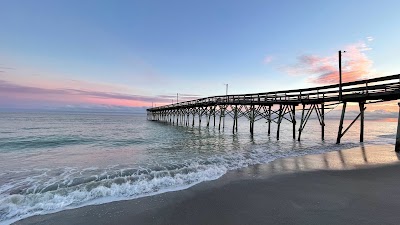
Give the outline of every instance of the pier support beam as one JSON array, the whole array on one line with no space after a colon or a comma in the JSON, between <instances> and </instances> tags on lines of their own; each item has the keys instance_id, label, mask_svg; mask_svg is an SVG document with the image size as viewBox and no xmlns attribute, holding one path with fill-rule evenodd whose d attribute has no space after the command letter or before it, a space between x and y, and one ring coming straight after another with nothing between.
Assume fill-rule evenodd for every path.
<instances>
[{"instance_id":1,"label":"pier support beam","mask_svg":"<svg viewBox=\"0 0 400 225\"><path fill-rule=\"evenodd\" d=\"M250 115L249 119L250 117L250 132L252 136L254 133L254 126L255 116L254 109L254 105L251 105Z\"/></svg>"},{"instance_id":2,"label":"pier support beam","mask_svg":"<svg viewBox=\"0 0 400 225\"><path fill-rule=\"evenodd\" d=\"M213 110L213 125L215 128L216 122L216 107L218 106L215 106Z\"/></svg>"},{"instance_id":3,"label":"pier support beam","mask_svg":"<svg viewBox=\"0 0 400 225\"><path fill-rule=\"evenodd\" d=\"M223 131L225 127L225 119L226 113L225 115L227 106L225 104L223 111Z\"/></svg>"},{"instance_id":4,"label":"pier support beam","mask_svg":"<svg viewBox=\"0 0 400 225\"><path fill-rule=\"evenodd\" d=\"M293 130L293 140L297 139L296 138L296 126L295 111L295 105L291 106L293 107L292 110L292 115L291 113L292 117L291 115Z\"/></svg>"},{"instance_id":5,"label":"pier support beam","mask_svg":"<svg viewBox=\"0 0 400 225\"><path fill-rule=\"evenodd\" d=\"M199 123L199 127L201 127L202 117L203 113L203 109L201 106L198 111Z\"/></svg>"},{"instance_id":6,"label":"pier support beam","mask_svg":"<svg viewBox=\"0 0 400 225\"><path fill-rule=\"evenodd\" d=\"M336 144L339 144L341 140L342 135L343 136L342 132L343 128L343 123L346 109L347 103L348 102L343 102L342 112L340 122L338 129L338 133L337 140Z\"/></svg>"},{"instance_id":7,"label":"pier support beam","mask_svg":"<svg viewBox=\"0 0 400 225\"><path fill-rule=\"evenodd\" d=\"M283 113L282 104L280 104L279 112L278 114L277 129L277 140L279 140L280 128L281 123L283 115L282 115Z\"/></svg>"},{"instance_id":8,"label":"pier support beam","mask_svg":"<svg viewBox=\"0 0 400 225\"><path fill-rule=\"evenodd\" d=\"M269 105L268 108L268 136L270 136L271 130L271 109L272 105Z\"/></svg>"},{"instance_id":9,"label":"pier support beam","mask_svg":"<svg viewBox=\"0 0 400 225\"><path fill-rule=\"evenodd\" d=\"M194 109L196 108L192 109L192 127L194 127L195 123L195 117L196 109Z\"/></svg>"},{"instance_id":10,"label":"pier support beam","mask_svg":"<svg viewBox=\"0 0 400 225\"><path fill-rule=\"evenodd\" d=\"M207 118L208 116L207 123L207 129L209 126L211 117L212 111L213 110L211 106L209 110L207 106L206 108L208 113L208 114Z\"/></svg>"},{"instance_id":11,"label":"pier support beam","mask_svg":"<svg viewBox=\"0 0 400 225\"><path fill-rule=\"evenodd\" d=\"M179 123L179 112L177 109L175 113L177 114L175 114L176 126L179 126L178 121Z\"/></svg>"},{"instance_id":12,"label":"pier support beam","mask_svg":"<svg viewBox=\"0 0 400 225\"><path fill-rule=\"evenodd\" d=\"M325 132L325 128L324 130L325 126L324 117L325 112L324 111L325 107L324 103L321 103L321 139L324 140Z\"/></svg>"},{"instance_id":13,"label":"pier support beam","mask_svg":"<svg viewBox=\"0 0 400 225\"><path fill-rule=\"evenodd\" d=\"M236 113L235 126L235 130L237 134L238 131L238 117L239 117L238 113L237 104L235 109ZM241 109L243 107L240 107L240 111Z\"/></svg>"},{"instance_id":14,"label":"pier support beam","mask_svg":"<svg viewBox=\"0 0 400 225\"><path fill-rule=\"evenodd\" d=\"M363 142L364 138L364 110L365 112L364 108L365 102L359 102L360 116L360 142Z\"/></svg>"},{"instance_id":15,"label":"pier support beam","mask_svg":"<svg viewBox=\"0 0 400 225\"><path fill-rule=\"evenodd\" d=\"M235 131L237 132L237 129L238 125L237 127L238 120L237 105L235 105L234 112L233 124L233 128L232 130L234 135Z\"/></svg>"},{"instance_id":16,"label":"pier support beam","mask_svg":"<svg viewBox=\"0 0 400 225\"><path fill-rule=\"evenodd\" d=\"M397 132L396 139L395 150L398 154L400 151L400 103L398 103L399 109L398 123Z\"/></svg>"},{"instance_id":17,"label":"pier support beam","mask_svg":"<svg viewBox=\"0 0 400 225\"><path fill-rule=\"evenodd\" d=\"M301 139L301 134L303 129L304 119L305 108L305 104L302 104L303 108L302 106L302 113L300 125L299 130L298 141L302 140Z\"/></svg>"},{"instance_id":18,"label":"pier support beam","mask_svg":"<svg viewBox=\"0 0 400 225\"><path fill-rule=\"evenodd\" d=\"M225 106L221 106L220 104L219 108L220 112L219 125L218 130L222 129L221 128L221 122L223 122L225 122L221 120L223 119L224 121L225 114ZM224 123L223 125L223 130L224 128Z\"/></svg>"}]
</instances>

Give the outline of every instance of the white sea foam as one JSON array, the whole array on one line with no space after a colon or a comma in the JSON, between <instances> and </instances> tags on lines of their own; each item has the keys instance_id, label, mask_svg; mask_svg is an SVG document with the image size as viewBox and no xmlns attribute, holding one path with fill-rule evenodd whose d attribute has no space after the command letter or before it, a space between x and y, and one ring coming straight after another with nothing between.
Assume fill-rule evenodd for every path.
<instances>
[{"instance_id":1,"label":"white sea foam","mask_svg":"<svg viewBox=\"0 0 400 225\"><path fill-rule=\"evenodd\" d=\"M1 196L0 206L1 220L0 224L6 224L29 216L59 211L68 208L73 208L91 204L96 204L126 199L131 199L171 191L184 189L203 181L212 180L216 179L223 175L227 169L223 167L194 165L196 170L185 174L181 173L174 174L173 176L169 175L159 177L155 176L150 179L145 175L133 182L125 182L120 184L112 183L108 186L105 182L94 188L89 188L94 182L88 183L72 189L67 188L63 188L52 191L35 193L23 195L24 194L15 194L7 196Z\"/></svg>"}]
</instances>

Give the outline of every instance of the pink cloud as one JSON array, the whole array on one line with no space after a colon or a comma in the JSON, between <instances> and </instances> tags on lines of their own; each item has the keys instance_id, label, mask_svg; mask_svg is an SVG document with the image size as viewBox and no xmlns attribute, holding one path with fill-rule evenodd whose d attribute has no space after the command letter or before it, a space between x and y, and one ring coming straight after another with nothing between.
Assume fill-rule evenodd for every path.
<instances>
[{"instance_id":1,"label":"pink cloud","mask_svg":"<svg viewBox=\"0 0 400 225\"><path fill-rule=\"evenodd\" d=\"M47 88L23 85L1 80L0 81L0 103L8 103L19 104L17 103L25 104L28 102L32 104L36 102L54 104L79 104L100 105L119 106L132 107L151 106L153 103L159 105L171 104L171 100L176 100L176 95L164 95L152 96L124 93L112 91L101 91L67 87L61 88ZM198 98L201 96L189 94L179 94L179 101L184 101Z\"/></svg>"},{"instance_id":2,"label":"pink cloud","mask_svg":"<svg viewBox=\"0 0 400 225\"><path fill-rule=\"evenodd\" d=\"M339 82L338 61L338 54L324 57L312 55L303 55L298 58L297 64L285 68L288 73L294 75L305 75L303 74L314 76L308 80L313 83L324 84L331 84ZM343 47L346 52L342 54L342 81L346 82L358 80L368 77L370 75L373 62L367 56L364 52L372 49L363 42L353 44Z\"/></svg>"}]
</instances>

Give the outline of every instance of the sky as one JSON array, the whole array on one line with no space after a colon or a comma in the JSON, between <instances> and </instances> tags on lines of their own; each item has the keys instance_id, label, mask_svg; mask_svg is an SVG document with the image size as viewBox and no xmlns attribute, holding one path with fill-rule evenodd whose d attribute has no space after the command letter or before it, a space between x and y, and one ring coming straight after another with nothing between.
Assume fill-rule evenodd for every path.
<instances>
[{"instance_id":1,"label":"sky","mask_svg":"<svg viewBox=\"0 0 400 225\"><path fill-rule=\"evenodd\" d=\"M368 1L354 0L320 1L316 0L248 1L168 0L127 1L73 0L22 0L16 1L0 0L0 108L35 109L63 109L86 108L100 109L143 108L175 102L177 93L179 101L225 94L225 84L229 84L229 94L255 93L320 86L338 82L338 51L343 49L343 81L350 81L400 73L399 55L400 49L399 9L400 1L394 0ZM398 110L396 102L385 109Z\"/></svg>"}]
</instances>

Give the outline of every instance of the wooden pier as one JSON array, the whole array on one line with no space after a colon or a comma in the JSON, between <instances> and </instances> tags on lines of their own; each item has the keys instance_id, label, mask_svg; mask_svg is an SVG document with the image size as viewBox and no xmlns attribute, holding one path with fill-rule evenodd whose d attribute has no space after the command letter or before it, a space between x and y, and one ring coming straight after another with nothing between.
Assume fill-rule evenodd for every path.
<instances>
[{"instance_id":1,"label":"wooden pier","mask_svg":"<svg viewBox=\"0 0 400 225\"><path fill-rule=\"evenodd\" d=\"M333 107L342 104L342 112L338 128L337 143L339 144L341 139L354 123L359 119L360 121L360 142L364 141L364 114L367 104L396 100L400 98L400 74L388 76L351 82L346 83L302 89L282 91L247 94L214 96L157 107L147 109L147 120L162 121L170 123L174 125L195 126L195 118L199 119L197 124L201 125L203 116L205 118L206 126L209 127L211 123L220 130L224 128L224 120L226 116L230 116L233 120L232 133L237 132L238 126L238 118L243 117L247 118L250 124L250 133L253 134L255 122L263 119L267 121L268 125L268 136L271 132L271 123L277 123L277 138L279 141L280 127L281 123L286 120L293 124L293 139L296 139L296 125L297 121L295 116L296 106L301 106L301 119L299 127L297 140L300 141L302 133L306 126L311 114L315 113L321 127L321 138L324 139L325 131L325 110ZM359 107L359 113L345 130L343 124L347 103L358 103ZM395 152L400 152L400 127L399 125L397 132ZM274 109L273 105L278 105L280 109ZM399 124L400 125L400 110L399 113ZM218 118L218 124L215 123Z\"/></svg>"}]
</instances>

